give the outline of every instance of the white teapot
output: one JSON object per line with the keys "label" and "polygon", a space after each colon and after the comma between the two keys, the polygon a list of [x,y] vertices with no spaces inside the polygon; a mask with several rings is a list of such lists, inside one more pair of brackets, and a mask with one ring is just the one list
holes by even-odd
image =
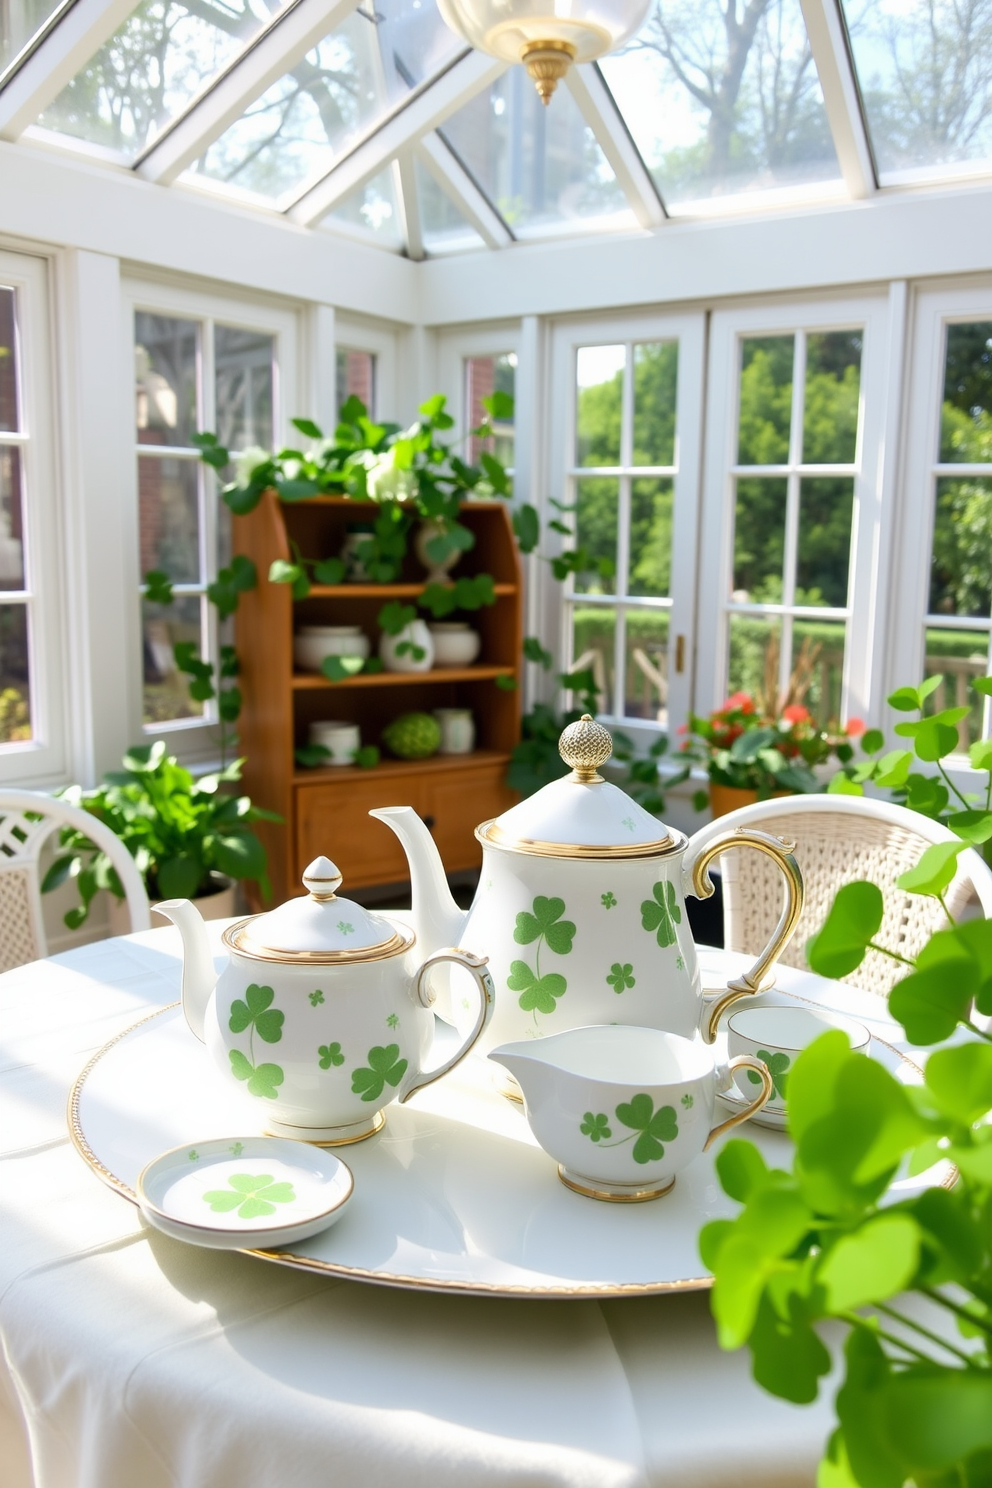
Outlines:
{"label": "white teapot", "polygon": [[[205,1044],[226,1081],[259,1101],[268,1133],[334,1145],[360,1141],[382,1128],[384,1107],[397,1098],[401,1102],[454,1067],[476,1043],[493,1011],[493,985],[484,958],[456,948],[438,948],[419,965],[412,953],[416,937],[411,931],[336,894],[343,880],[335,865],[323,856],[308,866],[302,881],[309,893],[265,914],[247,917],[229,926],[222,935],[230,960],[218,979],[202,919],[189,900],[170,900],[155,906],[178,926],[183,940],[182,1008],[190,1029]],[[435,1067],[427,1068],[434,1032],[432,969],[443,963],[457,963],[474,981],[478,1006],[457,1051]]]}
{"label": "white teapot", "polygon": [[[414,928],[423,947],[463,945],[488,956],[496,990],[496,1010],[477,1050],[593,1024],[615,1023],[651,1027],[712,1043],[720,1016],[732,1003],[769,985],[767,973],[792,936],[803,906],[802,877],[789,844],[757,830],[730,831],[704,844],[668,828],[597,771],[613,751],[610,733],[588,715],[564,730],[558,748],[572,771],[475,830],[484,852],[478,892],[467,914],[454,904],[431,835],[411,807],[387,807],[371,812],[398,835],[411,865]],[[706,897],[713,892],[709,863],[730,846],[750,846],[775,859],[785,876],[786,902],[772,939],[748,972],[714,1000],[703,999],[695,949],[685,913],[685,894]],[[471,1025],[472,1009],[458,973],[451,976],[449,1004],[438,1009],[461,1030]]]}

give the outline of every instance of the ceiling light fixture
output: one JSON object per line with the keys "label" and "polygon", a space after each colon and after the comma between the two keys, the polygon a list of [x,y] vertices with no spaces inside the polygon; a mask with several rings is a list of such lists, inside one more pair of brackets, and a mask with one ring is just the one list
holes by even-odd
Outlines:
{"label": "ceiling light fixture", "polygon": [[533,80],[545,106],[573,62],[590,62],[618,48],[640,29],[651,6],[651,0],[438,0],[439,11],[447,25],[476,49],[513,63],[523,63]]}

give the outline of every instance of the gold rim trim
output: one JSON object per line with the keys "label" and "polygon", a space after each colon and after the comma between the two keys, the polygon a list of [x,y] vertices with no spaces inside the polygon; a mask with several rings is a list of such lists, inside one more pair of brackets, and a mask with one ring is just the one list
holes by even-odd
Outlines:
{"label": "gold rim trim", "polygon": [[493,846],[501,850],[545,857],[559,858],[613,860],[671,856],[683,851],[689,840],[680,833],[670,832],[664,837],[645,844],[606,846],[555,843],[534,839],[512,838],[503,833],[496,819],[490,819],[475,828],[475,837],[484,845]]}
{"label": "gold rim trim", "polygon": [[672,1178],[669,1183],[659,1188],[645,1189],[635,1189],[629,1193],[620,1193],[585,1185],[567,1174],[568,1170],[560,1163],[557,1169],[559,1178],[564,1186],[579,1194],[599,1201],[624,1204],[647,1202],[665,1195],[673,1190],[677,1178]]}
{"label": "gold rim trim", "polygon": [[253,914],[224,929],[221,940],[230,951],[253,960],[284,964],[320,965],[350,964],[389,959],[412,949],[416,938],[414,932],[397,930],[390,939],[370,947],[324,952],[309,951],[291,952],[257,945],[246,932],[246,928],[263,916]]}
{"label": "gold rim trim", "polygon": [[[368,1129],[359,1134],[337,1138],[306,1136],[302,1135],[306,1128],[292,1128],[289,1124],[285,1124],[282,1130],[266,1129],[266,1134],[276,1138],[304,1141],[311,1145],[323,1148],[330,1148],[353,1145],[366,1140],[379,1133],[385,1125],[386,1119],[384,1111],[380,1109],[374,1116]],[[289,1130],[295,1130],[301,1133],[300,1137],[288,1137]]]}
{"label": "gold rim trim", "polygon": [[[186,1151],[190,1144],[183,1144],[159,1154],[146,1165],[139,1174],[136,1185],[136,1202],[164,1218],[171,1225],[196,1232],[201,1230],[211,1233],[244,1234],[249,1238],[250,1232],[225,1230],[178,1219],[166,1212],[149,1197],[144,1185],[145,1176],[150,1168],[161,1160]],[[354,1191],[354,1177],[349,1167],[343,1161],[341,1165],[348,1177],[348,1187],[344,1195],[328,1208],[310,1216],[310,1220],[302,1220],[298,1223],[305,1223],[334,1214],[350,1199]],[[210,1138],[209,1142],[234,1142],[242,1139],[237,1136],[227,1138]],[[264,1228],[272,1228],[271,1224]]]}

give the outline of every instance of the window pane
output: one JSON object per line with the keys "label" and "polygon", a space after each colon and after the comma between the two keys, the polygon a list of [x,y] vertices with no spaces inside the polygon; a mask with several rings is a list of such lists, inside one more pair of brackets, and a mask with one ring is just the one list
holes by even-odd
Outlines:
{"label": "window pane", "polygon": [[474,228],[470,226],[442,186],[418,160],[414,160],[414,170],[424,247],[429,256],[485,248],[484,241]]}
{"label": "window pane", "polygon": [[859,414],[862,335],[860,330],[808,334],[806,341],[806,367],[804,409],[803,463],[853,463],[856,457]]}
{"label": "window pane", "polygon": [[729,618],[729,648],[728,693],[743,691],[755,698],[761,711],[775,711],[779,689],[778,677],[781,628],[779,619],[737,614],[731,614]]}
{"label": "window pane", "polygon": [[969,744],[978,740],[982,735],[984,697],[976,696],[969,690],[971,682],[990,673],[992,666],[989,661],[988,634],[971,631],[939,628],[925,630],[925,676],[939,674],[945,679],[928,701],[929,710],[936,712],[945,707],[969,706],[969,714],[958,727],[961,752],[965,752]]}
{"label": "window pane", "polygon": [[19,429],[18,411],[17,360],[16,317],[15,290],[0,286],[0,431],[13,432]]}
{"label": "window pane", "polygon": [[25,587],[23,552],[23,520],[21,466],[21,451],[17,446],[0,446],[0,590],[19,590]]}
{"label": "window pane", "polygon": [[152,569],[163,570],[174,583],[197,583],[201,582],[199,535],[199,467],[197,462],[169,457],[143,456],[138,459],[139,487],[139,531],[141,570],[142,577]]}
{"label": "window pane", "polygon": [[622,390],[626,355],[625,346],[581,347],[577,352],[576,464],[588,466],[617,466],[620,462]]}
{"label": "window pane", "polygon": [[626,593],[637,596],[667,596],[670,590],[673,487],[671,479],[640,478],[632,481],[631,499],[629,579]]}
{"label": "window pane", "polygon": [[221,444],[236,452],[254,445],[270,450],[273,446],[273,375],[274,337],[254,331],[216,325],[214,335],[216,398],[216,431]]}
{"label": "window pane", "polygon": [[579,593],[610,594],[615,592],[619,482],[614,478],[584,478],[576,482],[576,523],[577,545],[588,553],[590,560],[589,570],[575,575],[575,588]]}
{"label": "window pane", "polygon": [[[470,358],[465,360],[466,392],[469,428],[477,428],[488,416],[481,400],[499,391],[511,398],[515,398],[515,376],[517,357],[514,352],[497,356]],[[506,466],[512,467],[514,460],[514,415],[494,421],[494,437],[486,439],[472,438],[470,442],[470,460],[477,464],[482,451],[493,454]]]}
{"label": "window pane", "polygon": [[843,609],[848,603],[848,584],[854,485],[853,479],[803,479],[800,485],[800,500],[795,602],[799,605],[821,605]]}
{"label": "window pane", "polygon": [[742,340],[742,365],[740,388],[738,463],[743,464],[783,464],[789,460],[794,346],[794,335],[751,338]]}
{"label": "window pane", "polygon": [[0,4],[0,74],[8,66],[46,22],[58,7],[60,0],[14,0],[14,3]]}
{"label": "window pane", "polygon": [[733,599],[739,603],[757,602],[781,603],[783,598],[784,543],[787,495],[787,480],[783,478],[749,478],[737,480],[734,533]]}
{"label": "window pane", "polygon": [[951,162],[982,160],[992,155],[992,70],[989,66],[992,31],[987,3],[956,4],[953,0],[876,0],[871,4],[842,0],[875,155],[881,174]]}
{"label": "window pane", "polygon": [[670,618],[667,611],[634,611],[627,611],[626,622],[624,716],[668,724],[668,639]]}
{"label": "window pane", "polygon": [[336,354],[336,399],[338,412],[350,396],[359,397],[371,417],[376,417],[376,357],[371,353],[338,348]]}
{"label": "window pane", "polygon": [[166,317],[138,311],[135,318],[136,361],[137,438],[139,443],[190,447],[191,437],[197,430],[197,374],[198,326],[196,322]]}
{"label": "window pane", "polygon": [[619,108],[667,203],[680,204],[723,195],[840,178],[840,174],[798,0],[753,0],[747,5],[711,0],[665,0],[629,46],[599,64]]}
{"label": "window pane", "polygon": [[941,478],[936,484],[936,502],[929,611],[933,614],[989,617],[992,586],[992,477],[968,479]]}
{"label": "window pane", "polygon": [[678,351],[678,341],[657,343],[643,343],[634,346],[634,392],[633,465],[673,465],[675,457],[675,427]]}
{"label": "window pane", "polygon": [[590,670],[598,693],[598,712],[611,713],[613,709],[614,693],[616,612],[609,608],[576,606],[573,610],[573,652],[572,672]]}
{"label": "window pane", "polygon": [[795,703],[806,706],[821,727],[835,727],[839,725],[846,627],[843,622],[816,622],[797,619],[793,622],[791,672],[786,704]]}
{"label": "window pane", "polygon": [[187,641],[193,642],[199,654],[204,654],[201,619],[201,600],[197,595],[177,598],[170,606],[158,606],[143,600],[143,712],[145,725],[202,716],[204,704],[189,698],[187,677],[176,668],[173,649],[176,643]]}
{"label": "window pane", "polygon": [[145,0],[39,117],[41,126],[118,151],[132,161],[214,76],[239,54],[270,17],[269,7],[260,0],[193,0],[187,4],[174,0]]}
{"label": "window pane", "polygon": [[992,462],[992,321],[948,326],[945,368],[944,398],[942,407],[940,457],[941,462]]}
{"label": "window pane", "polygon": [[375,235],[377,241],[381,246],[399,249],[403,246],[398,209],[391,166],[386,168],[361,188],[345,196],[321,222],[323,227],[333,227],[335,223],[346,223]]}
{"label": "window pane", "polygon": [[32,739],[31,699],[30,692],[28,620],[26,605],[0,604],[0,744]]}
{"label": "window pane", "polygon": [[539,235],[557,227],[586,222],[591,218],[632,219],[625,197],[592,132],[567,88],[559,87],[552,107],[544,108],[531,81],[522,68],[511,68],[487,91],[474,97],[438,130],[519,238]]}

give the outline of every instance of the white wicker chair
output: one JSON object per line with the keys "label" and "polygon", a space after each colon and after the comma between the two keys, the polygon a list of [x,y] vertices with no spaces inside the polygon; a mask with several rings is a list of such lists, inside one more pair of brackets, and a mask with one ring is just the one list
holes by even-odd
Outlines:
{"label": "white wicker chair", "polygon": [[149,902],[140,873],[123,843],[107,826],[82,809],[42,793],[13,789],[0,791],[0,973],[47,955],[40,889],[39,860],[44,843],[57,828],[68,825],[82,830],[91,841],[109,856],[125,891],[132,932],[150,928]]}
{"label": "white wicker chair", "polygon": [[[806,969],[805,945],[822,926],[838,887],[853,880],[870,879],[882,889],[886,912],[877,938],[881,944],[912,959],[931,934],[947,922],[937,899],[908,894],[894,885],[897,877],[916,863],[928,844],[958,840],[947,828],[901,806],[864,797],[833,795],[799,795],[762,801],[727,814],[702,829],[696,838],[703,846],[724,831],[749,826],[793,841],[805,884],[805,905],[796,934],[780,959],[786,965]],[[721,854],[725,946],[756,955],[767,942],[781,910],[781,877],[771,860],[742,849]],[[992,871],[972,848],[959,855],[957,873],[944,898],[954,918],[977,900],[983,915],[992,919]],[[860,968],[842,980],[883,998],[905,971],[898,963],[876,952],[869,952]]]}

